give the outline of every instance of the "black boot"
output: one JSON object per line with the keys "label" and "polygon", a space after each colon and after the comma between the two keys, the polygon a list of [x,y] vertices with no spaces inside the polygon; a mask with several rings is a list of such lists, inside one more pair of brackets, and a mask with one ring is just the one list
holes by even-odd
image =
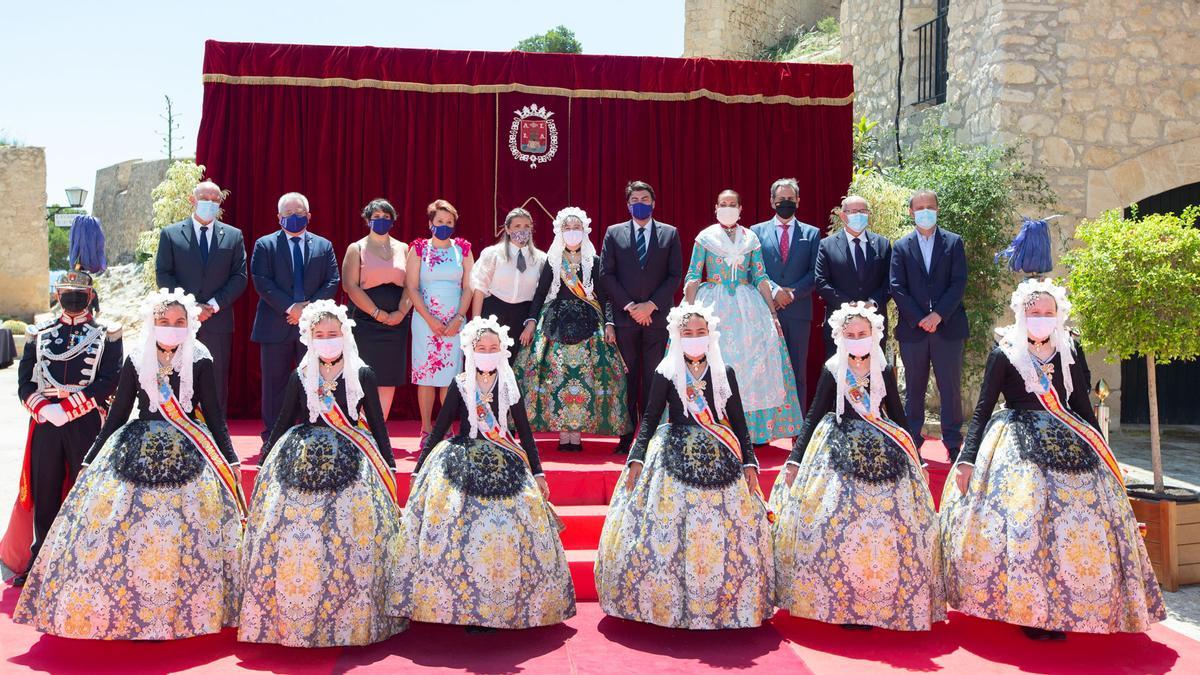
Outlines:
{"label": "black boot", "polygon": [[621,436],[614,454],[623,455],[628,455],[633,442],[633,435],[631,434]]}
{"label": "black boot", "polygon": [[1047,630],[1035,627],[1021,626],[1020,628],[1027,638],[1037,641],[1061,641],[1065,640],[1066,636],[1065,632],[1059,631]]}

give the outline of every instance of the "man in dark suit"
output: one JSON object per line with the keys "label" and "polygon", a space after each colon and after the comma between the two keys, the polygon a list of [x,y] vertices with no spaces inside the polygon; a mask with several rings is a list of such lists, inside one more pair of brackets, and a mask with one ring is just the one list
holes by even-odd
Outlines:
{"label": "man in dark suit", "polygon": [[291,372],[306,351],[299,341],[299,319],[305,306],[316,299],[333,299],[340,282],[338,264],[331,242],[308,231],[311,216],[307,197],[293,191],[282,196],[278,203],[279,231],[264,236],[256,241],[251,259],[251,274],[259,299],[251,336],[252,341],[260,344],[262,395],[262,415],[265,427],[262,436],[264,442],[274,425],[282,404],[282,396]]}
{"label": "man in dark suit", "polygon": [[194,208],[191,218],[161,229],[155,263],[157,287],[170,289],[181,288],[195,297],[201,308],[201,325],[197,337],[212,354],[220,404],[223,411],[227,408],[228,375],[234,326],[233,303],[244,291],[247,284],[246,255],[243,236],[240,230],[217,220],[224,197],[219,187],[209,180],[197,185],[189,199]]}
{"label": "man in dark suit", "polygon": [[825,238],[820,243],[815,268],[817,291],[825,304],[825,326],[823,331],[827,358],[833,355],[835,348],[828,319],[842,304],[859,301],[873,303],[879,313],[883,316],[886,336],[890,268],[892,252],[891,242],[885,237],[868,230],[870,213],[869,206],[865,199],[856,195],[850,195],[843,200],[839,215],[844,229]]}
{"label": "man in dark suit", "polygon": [[763,260],[776,304],[778,318],[784,333],[784,339],[795,376],[797,393],[802,409],[807,406],[807,363],[812,317],[812,294],[816,287],[815,270],[820,238],[820,230],[795,218],[800,187],[794,178],[782,178],[773,182],[769,194],[776,217],[751,227],[761,243]]}
{"label": "man in dark suit", "polygon": [[[645,182],[633,181],[626,186],[625,194],[631,220],[608,227],[605,234],[601,252],[600,280],[615,308],[620,308],[615,317],[618,348],[628,368],[628,406],[631,422],[636,424],[645,408],[654,371],[664,355],[668,336],[666,317],[672,305],[683,274],[681,246],[676,227],[652,219],[655,196],[653,188]],[[617,450],[619,454],[627,454],[635,436],[632,431],[621,437]]]}
{"label": "man in dark suit", "polygon": [[968,320],[962,303],[968,274],[964,245],[960,236],[937,226],[938,203],[936,192],[922,189],[909,198],[909,210],[917,228],[895,242],[891,265],[890,288],[899,314],[896,334],[905,371],[906,393],[905,410],[909,429],[915,439],[920,439],[925,417],[925,399],[931,362],[936,377],[941,406],[942,441],[954,460],[962,444],[961,378],[964,344],[968,334]]}

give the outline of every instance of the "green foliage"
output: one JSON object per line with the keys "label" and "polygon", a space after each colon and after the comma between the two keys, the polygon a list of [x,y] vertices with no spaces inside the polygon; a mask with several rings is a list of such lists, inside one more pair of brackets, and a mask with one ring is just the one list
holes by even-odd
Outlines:
{"label": "green foliage", "polygon": [[535,35],[520,41],[514,49],[518,51],[549,53],[562,53],[577,54],[582,53],[582,47],[572,30],[560,25],[540,35]]}
{"label": "green foliage", "polygon": [[18,336],[25,335],[27,331],[27,324],[21,320],[15,319],[9,319],[0,324],[0,328],[3,328],[9,330],[13,336]]}
{"label": "green foliage", "polygon": [[149,289],[156,285],[154,266],[154,259],[157,252],[159,230],[163,227],[189,217],[192,211],[192,206],[188,199],[197,184],[203,180],[205,167],[189,159],[174,162],[167,170],[163,180],[151,191],[153,202],[153,226],[151,230],[139,234],[135,250],[135,259],[144,266],[143,277]]}
{"label": "green foliage", "polygon": [[[910,231],[912,227],[907,210],[907,200],[913,191],[888,180],[879,172],[855,174],[848,193],[866,198],[870,211],[870,229],[894,241]],[[831,220],[830,234],[842,230],[842,222],[837,216],[838,208]]]}
{"label": "green foliage", "polygon": [[993,342],[993,327],[1006,308],[1014,277],[993,261],[995,253],[1005,247],[1018,230],[1018,207],[1039,212],[1054,203],[1055,198],[1043,175],[1024,163],[1015,145],[993,146],[966,146],[955,141],[951,130],[941,126],[939,119],[929,119],[922,127],[919,139],[909,151],[903,167],[884,168],[885,179],[911,191],[928,188],[937,192],[939,200],[938,225],[963,237],[969,274],[963,302],[968,318],[971,335],[967,343],[964,372],[980,372]]}
{"label": "green foliage", "polygon": [[841,38],[839,25],[836,18],[828,17],[821,20],[813,27],[799,26],[790,30],[785,30],[781,27],[781,38],[773,45],[764,49],[755,56],[756,60],[783,62],[807,62],[822,63],[837,62],[841,60],[840,51]]}
{"label": "green foliage", "polygon": [[[47,233],[49,248],[49,270],[67,270],[69,266],[69,229],[55,226],[54,220],[51,216],[47,221]],[[50,210],[56,213],[65,214],[81,214],[86,212],[81,209],[67,208],[60,209],[56,206],[50,206]]]}
{"label": "green foliage", "polygon": [[1084,244],[1063,257],[1069,271],[1067,281],[1075,317],[1086,349],[1104,348],[1110,360],[1131,358],[1135,355],[1154,355],[1156,363],[1200,357],[1200,262],[1200,230],[1195,227],[1200,208],[1192,205],[1181,214],[1159,214],[1125,219],[1118,210],[1106,211],[1095,219],[1081,221],[1074,236]]}
{"label": "green foliage", "polygon": [[853,147],[852,152],[855,179],[859,175],[865,173],[873,173],[879,171],[880,167],[878,160],[878,147],[879,141],[874,132],[879,123],[864,116],[854,122],[852,130]]}

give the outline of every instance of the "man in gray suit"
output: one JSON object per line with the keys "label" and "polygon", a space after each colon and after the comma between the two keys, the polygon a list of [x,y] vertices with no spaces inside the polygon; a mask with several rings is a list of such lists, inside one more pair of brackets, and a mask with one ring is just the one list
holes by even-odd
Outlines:
{"label": "man in gray suit", "polygon": [[205,181],[198,184],[189,199],[194,209],[190,218],[161,229],[156,260],[156,283],[161,288],[180,288],[194,296],[201,308],[201,325],[197,337],[212,353],[220,403],[224,412],[227,403],[229,367],[232,335],[234,328],[233,304],[247,286],[246,254],[242,231],[217,220],[224,195],[213,181]]}
{"label": "man in gray suit", "polygon": [[797,181],[793,178],[781,178],[773,183],[770,189],[771,204],[776,216],[751,228],[760,240],[763,258],[788,352],[795,375],[797,393],[802,409],[807,406],[807,362],[813,310],[812,295],[816,287],[815,271],[820,239],[820,230],[795,218],[799,189]]}

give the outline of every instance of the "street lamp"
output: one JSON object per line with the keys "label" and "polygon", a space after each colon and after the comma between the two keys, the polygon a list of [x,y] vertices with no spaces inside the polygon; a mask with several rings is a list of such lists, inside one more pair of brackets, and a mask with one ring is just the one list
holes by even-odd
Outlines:
{"label": "street lamp", "polygon": [[70,187],[65,190],[70,208],[81,208],[85,202],[88,192],[87,190],[80,187]]}
{"label": "street lamp", "polygon": [[64,211],[70,209],[81,209],[86,199],[88,192],[86,189],[79,187],[70,187],[65,190],[68,202],[68,206],[64,206],[56,205],[47,207],[47,219],[54,218],[56,226],[63,227],[69,227],[73,221],[74,214],[65,214],[73,217],[60,219],[58,216]]}

